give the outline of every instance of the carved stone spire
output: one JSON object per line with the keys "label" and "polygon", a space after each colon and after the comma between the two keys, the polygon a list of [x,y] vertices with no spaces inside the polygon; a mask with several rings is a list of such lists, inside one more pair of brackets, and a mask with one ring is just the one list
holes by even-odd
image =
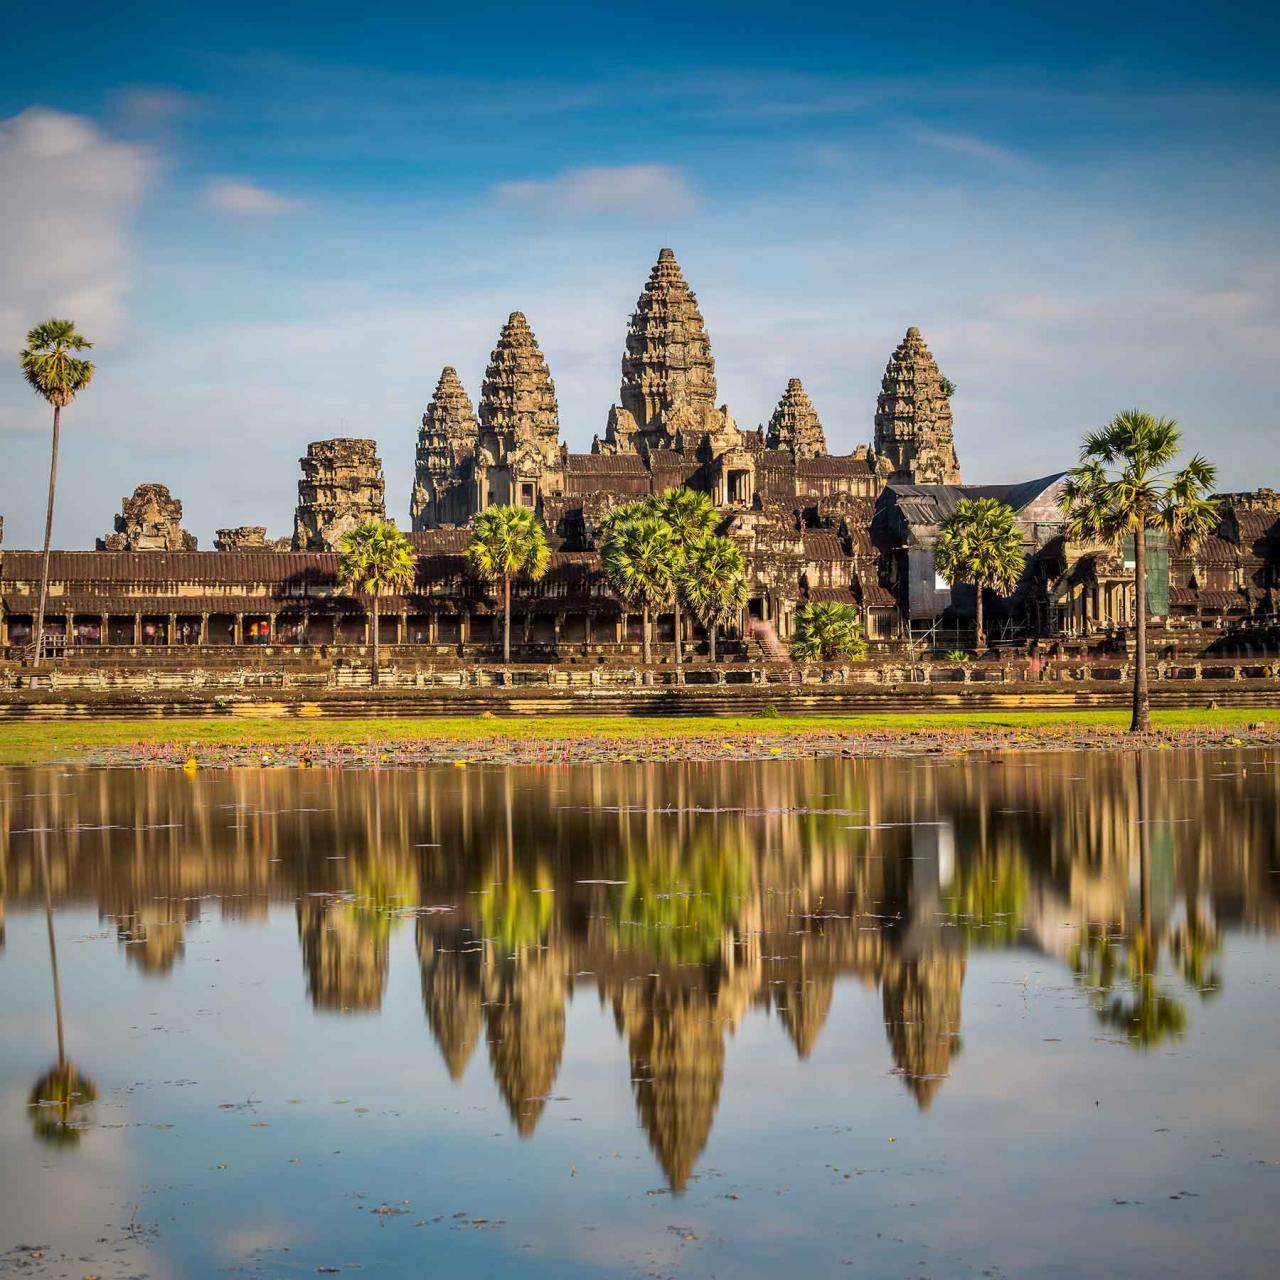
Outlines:
{"label": "carved stone spire", "polygon": [[180,550],[196,550],[197,539],[181,527],[183,509],[181,501],[172,496],[166,485],[156,483],[140,484],[131,497],[123,498],[121,514],[114,518],[114,532],[96,541],[98,549],[111,551]]}
{"label": "carved stone spire", "polygon": [[485,445],[494,452],[495,460],[520,452],[522,446],[533,446],[546,466],[558,466],[559,438],[558,407],[554,384],[535,337],[522,312],[513,312],[501,332],[485,375],[479,413]]}
{"label": "carved stone spire", "polygon": [[827,455],[827,449],[823,427],[813,406],[799,379],[792,377],[769,423],[766,438],[766,447],[789,450],[798,460]]}
{"label": "carved stone spire", "polygon": [[892,466],[891,481],[915,484],[961,484],[959,465],[954,447],[952,414],[948,387],[918,329],[912,326],[894,352],[886,368],[875,416],[875,452]]}
{"label": "carved stone spire", "polygon": [[302,477],[299,482],[292,548],[296,551],[334,551],[343,536],[365,522],[385,520],[384,480],[381,460],[377,455],[376,441],[371,440],[338,438],[310,443],[305,457],[301,459]]}
{"label": "carved stone spire", "polygon": [[661,429],[673,410],[685,406],[699,419],[715,408],[716,388],[714,362],[702,316],[671,249],[663,248],[630,320],[622,366],[621,402],[642,431]]}
{"label": "carved stone spire", "polygon": [[[461,465],[475,455],[480,431],[472,404],[453,367],[445,367],[423,418],[418,440],[415,476],[410,512],[412,529],[416,531],[467,519],[465,506],[455,510],[449,495],[459,486]],[[458,495],[465,504],[465,494]]]}

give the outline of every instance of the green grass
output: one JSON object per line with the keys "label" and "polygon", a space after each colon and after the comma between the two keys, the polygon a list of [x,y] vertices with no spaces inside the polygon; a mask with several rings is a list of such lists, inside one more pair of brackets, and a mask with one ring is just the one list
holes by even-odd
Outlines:
{"label": "green grass", "polygon": [[[848,733],[906,735],[916,732],[971,732],[989,730],[1021,730],[1050,734],[1058,730],[1095,729],[1121,732],[1128,726],[1127,710],[1067,710],[918,714],[870,713],[849,715],[709,718],[569,717],[474,717],[403,719],[276,719],[239,717],[157,721],[95,721],[0,723],[0,765],[69,759],[94,748],[198,744],[203,747],[250,746],[278,750],[302,743],[322,745],[432,741],[458,743],[497,739],[520,742],[601,740],[640,741],[651,739],[709,741],[758,736],[777,737]],[[1156,711],[1153,718],[1157,731],[1203,729],[1226,731],[1259,722],[1280,728],[1280,709],[1240,709]]]}

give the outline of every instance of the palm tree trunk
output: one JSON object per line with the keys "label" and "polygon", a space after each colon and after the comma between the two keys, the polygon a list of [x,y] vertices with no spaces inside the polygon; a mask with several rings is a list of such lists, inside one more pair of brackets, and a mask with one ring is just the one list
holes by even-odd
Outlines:
{"label": "palm tree trunk", "polygon": [[1136,645],[1131,732],[1146,732],[1150,730],[1151,724],[1147,670],[1146,633],[1147,626],[1146,605],[1146,525],[1141,520],[1135,529],[1135,589]]}
{"label": "palm tree trunk", "polygon": [[683,653],[681,629],[682,621],[682,613],[678,597],[674,602],[675,650],[675,660],[678,669],[683,666]]}
{"label": "palm tree trunk", "polygon": [[380,656],[379,639],[379,597],[375,594],[372,599],[372,657],[371,684],[375,686],[379,685],[379,660]]}
{"label": "palm tree trunk", "polygon": [[717,663],[717,639],[718,627],[716,623],[712,622],[708,628],[709,646],[709,657],[712,664]]}
{"label": "palm tree trunk", "polygon": [[504,665],[510,665],[511,659],[510,639],[511,625],[511,579],[509,574],[504,574],[503,582],[504,588],[504,620],[503,643],[503,655]]}
{"label": "palm tree trunk", "polygon": [[35,644],[33,666],[40,666],[43,651],[43,629],[48,587],[51,541],[56,485],[60,432],[60,405],[54,405],[51,460],[43,550],[41,583],[36,620]]}
{"label": "palm tree trunk", "polygon": [[647,669],[650,665],[652,659],[651,646],[651,635],[650,612],[647,602],[643,607],[642,615],[643,662]]}
{"label": "palm tree trunk", "polygon": [[982,654],[985,649],[984,618],[983,609],[983,583],[981,579],[975,579],[976,597],[976,645],[978,657]]}
{"label": "palm tree trunk", "polygon": [[45,905],[45,909],[54,1000],[59,1068],[64,1067],[66,1060],[60,982],[53,917],[47,846],[47,836],[42,830],[39,834],[39,845]]}

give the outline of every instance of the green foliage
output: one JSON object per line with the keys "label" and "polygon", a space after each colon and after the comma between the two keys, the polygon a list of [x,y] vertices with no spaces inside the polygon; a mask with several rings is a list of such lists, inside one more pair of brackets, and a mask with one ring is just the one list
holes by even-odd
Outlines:
{"label": "green foliage", "polygon": [[347,589],[375,598],[411,587],[416,576],[416,564],[412,549],[405,535],[392,523],[383,521],[369,521],[348,532],[341,538],[339,577]]}
{"label": "green foliage", "polygon": [[949,398],[953,397],[957,390],[956,385],[951,379],[944,376],[941,379],[941,387],[944,395]]}
{"label": "green foliage", "polygon": [[540,944],[546,936],[553,910],[553,878],[547,867],[540,862],[531,875],[522,869],[513,870],[506,881],[491,885],[478,896],[480,924],[485,938],[499,941],[507,951]]}
{"label": "green foliage", "polygon": [[685,605],[705,627],[721,626],[738,616],[747,603],[748,589],[745,558],[739,546],[727,537],[712,534],[688,551],[679,579],[680,596]]}
{"label": "green foliage", "polygon": [[99,1098],[96,1084],[72,1063],[62,1061],[38,1078],[30,1093],[28,1103],[33,1130],[40,1141],[53,1146],[73,1146],[78,1144],[90,1115],[90,1107]]}
{"label": "green foliage", "polygon": [[1026,862],[1020,858],[1004,857],[993,860],[979,855],[959,858],[953,885],[947,897],[953,923],[969,946],[1006,947],[1017,945],[1021,940],[1021,927],[1029,893],[1029,878]]}
{"label": "green foliage", "polygon": [[486,581],[495,582],[508,577],[525,576],[533,580],[540,579],[546,572],[550,553],[543,528],[530,508],[519,506],[493,506],[476,515],[472,523],[472,533],[467,549],[468,559],[474,571]]}
{"label": "green foliage", "polygon": [[1119,414],[1105,429],[1086,435],[1081,450],[1081,463],[1069,472],[1061,501],[1069,538],[1113,543],[1124,533],[1141,528],[1163,530],[1192,545],[1212,531],[1217,519],[1217,503],[1208,496],[1216,478],[1216,468],[1201,455],[1195,455],[1177,472],[1170,468],[1180,452],[1181,432],[1175,421],[1134,409]]}
{"label": "green foliage", "polygon": [[714,506],[707,494],[682,486],[667,489],[662,495],[650,499],[646,505],[669,525],[680,548],[686,553],[703,542],[713,533],[719,518]]}
{"label": "green foliage", "polygon": [[772,703],[767,703],[760,708],[756,715],[757,718],[764,719],[778,719],[780,714],[776,705]]}
{"label": "green foliage", "polygon": [[51,319],[29,330],[26,347],[18,357],[24,378],[35,392],[56,408],[64,408],[90,383],[95,371],[94,364],[73,354],[91,348],[92,344],[77,331],[73,321]]}
{"label": "green foliage", "polygon": [[1021,539],[1011,507],[992,498],[960,499],[953,513],[941,522],[934,550],[935,566],[940,574],[952,585],[968,582],[1006,592],[1012,589],[1021,575],[1025,561]]}
{"label": "green foliage", "polygon": [[841,659],[859,660],[865,656],[866,648],[859,616],[854,607],[836,602],[811,602],[798,607],[795,616],[795,628],[791,646],[793,657],[800,660],[830,661]]}
{"label": "green foliage", "polygon": [[635,503],[619,509],[608,525],[601,549],[604,571],[615,593],[626,603],[652,611],[673,603],[683,562],[683,553],[671,525],[648,503]]}
{"label": "green foliage", "polygon": [[966,650],[958,649],[949,650],[945,655],[945,659],[950,662],[962,664],[966,664],[971,660],[970,655]]}
{"label": "green foliage", "polygon": [[613,888],[610,895],[610,929],[626,951],[642,949],[667,962],[689,964],[704,963],[720,955],[725,935],[737,921],[752,880],[753,858],[749,851],[736,844],[726,848],[706,838],[669,853],[653,851],[628,855],[627,883]]}
{"label": "green foliage", "polygon": [[1147,530],[1163,530],[1191,548],[1214,529],[1218,518],[1217,503],[1208,496],[1216,478],[1216,468],[1200,455],[1193,456],[1182,470],[1171,469],[1180,451],[1181,433],[1175,421],[1134,409],[1121,413],[1103,430],[1085,435],[1079,464],[1069,472],[1061,498],[1068,538],[1113,544],[1126,532],[1134,533],[1135,551],[1137,652],[1134,667],[1134,692],[1131,731],[1140,732],[1151,727],[1146,668],[1146,566],[1144,552]]}

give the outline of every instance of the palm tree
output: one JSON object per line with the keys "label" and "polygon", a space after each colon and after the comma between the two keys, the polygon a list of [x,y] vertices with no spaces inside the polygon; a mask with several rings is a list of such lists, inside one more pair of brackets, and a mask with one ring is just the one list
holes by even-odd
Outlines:
{"label": "palm tree", "polygon": [[1060,502],[1066,517],[1066,533],[1069,538],[1114,543],[1128,532],[1134,537],[1136,647],[1131,732],[1150,730],[1146,643],[1147,605],[1146,535],[1152,529],[1179,537],[1190,547],[1212,530],[1217,520],[1217,504],[1207,496],[1216,478],[1216,468],[1201,455],[1194,455],[1180,471],[1171,470],[1181,448],[1181,431],[1175,421],[1134,409],[1119,413],[1106,428],[1085,435],[1079,464],[1069,472]]}
{"label": "palm tree", "polygon": [[375,520],[363,523],[343,536],[340,541],[340,578],[345,588],[371,597],[373,650],[371,684],[375,686],[379,683],[380,646],[379,629],[381,596],[391,592],[404,591],[413,585],[416,574],[416,561],[408,539],[392,522]]}
{"label": "palm tree", "polygon": [[980,654],[986,647],[982,594],[987,586],[1006,593],[1011,590],[1023,572],[1025,560],[1021,537],[1015,524],[1013,508],[993,498],[959,499],[953,512],[941,522],[934,550],[935,566],[950,585],[972,581],[976,594],[976,649]]}
{"label": "palm tree", "polygon": [[97,1085],[66,1057],[61,994],[48,858],[47,833],[42,827],[37,834],[51,970],[57,1044],[57,1062],[37,1079],[29,1094],[28,1104],[35,1133],[40,1140],[53,1145],[75,1145],[79,1142],[90,1104],[98,1099]]}
{"label": "palm tree", "polygon": [[798,607],[795,617],[795,629],[791,645],[793,657],[803,660],[830,661],[839,658],[856,660],[865,656],[866,648],[859,616],[855,607],[835,602],[811,602]]}
{"label": "palm tree", "polygon": [[71,404],[77,394],[90,383],[96,365],[73,354],[92,347],[69,320],[51,319],[29,330],[26,345],[19,358],[23,375],[29,385],[53,407],[52,445],[40,589],[38,602],[33,666],[39,666],[43,651],[43,629],[48,587],[51,542],[59,447],[61,410]]}
{"label": "palm tree", "polygon": [[680,575],[678,596],[707,630],[711,663],[717,662],[717,635],[719,627],[740,613],[746,604],[748,592],[745,558],[737,544],[727,537],[712,534],[688,552]]}
{"label": "palm tree", "polygon": [[601,553],[605,573],[614,590],[622,600],[641,607],[643,623],[643,660],[647,668],[651,663],[651,616],[654,610],[671,603],[676,594],[676,586],[681,563],[681,552],[671,526],[645,503],[635,503],[619,509],[607,523]]}
{"label": "palm tree", "polygon": [[514,576],[523,575],[536,581],[546,573],[550,553],[545,534],[533,511],[529,508],[511,505],[489,507],[474,518],[467,554],[473,568],[485,581],[501,581],[503,589],[503,664],[510,664],[511,583]]}
{"label": "palm tree", "polygon": [[[654,513],[669,525],[674,536],[678,553],[684,561],[711,535],[719,519],[716,509],[707,494],[682,486],[667,489],[662,495],[649,500]],[[677,668],[683,663],[681,597],[678,591],[674,598],[675,653]]]}

